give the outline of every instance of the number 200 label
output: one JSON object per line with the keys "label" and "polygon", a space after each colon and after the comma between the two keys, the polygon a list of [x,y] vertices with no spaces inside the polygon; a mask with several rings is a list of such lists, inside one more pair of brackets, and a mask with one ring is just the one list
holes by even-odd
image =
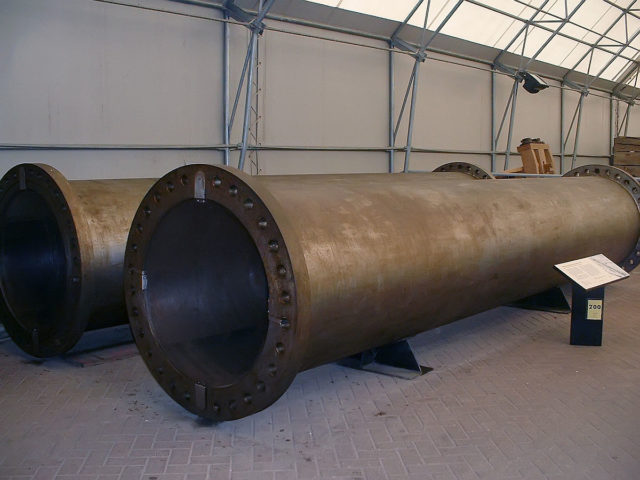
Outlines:
{"label": "number 200 label", "polygon": [[587,320],[602,320],[602,314],[603,300],[587,300]]}

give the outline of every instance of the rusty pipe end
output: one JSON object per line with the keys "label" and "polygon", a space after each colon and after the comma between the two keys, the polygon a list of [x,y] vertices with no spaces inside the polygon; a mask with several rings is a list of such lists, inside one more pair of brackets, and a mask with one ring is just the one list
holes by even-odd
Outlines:
{"label": "rusty pipe end", "polygon": [[260,190],[259,181],[236,170],[208,165],[189,165],[177,169],[164,176],[147,193],[134,217],[125,252],[125,291],[128,312],[135,340],[147,367],[164,390],[183,407],[198,415],[216,420],[237,419],[262,410],[277,400],[292,382],[300,363],[300,348],[295,348],[305,334],[299,318],[306,308],[306,270],[300,266],[300,256],[275,200],[266,192]]}
{"label": "rusty pipe end", "polygon": [[0,287],[1,291],[0,312],[6,331],[21,349],[35,357],[49,357],[64,353],[75,345],[86,328],[87,317],[82,313],[83,259],[82,242],[78,237],[74,212],[77,208],[71,188],[65,177],[51,166],[36,164],[21,164],[10,169],[0,180]]}
{"label": "rusty pipe end", "polygon": [[[565,177],[597,176],[615,182],[629,193],[640,210],[640,184],[628,171],[609,165],[591,164],[574,168],[563,175]],[[626,271],[629,272],[635,269],[640,263],[640,232],[638,232],[638,240],[633,248],[624,259],[620,261],[618,265]]]}

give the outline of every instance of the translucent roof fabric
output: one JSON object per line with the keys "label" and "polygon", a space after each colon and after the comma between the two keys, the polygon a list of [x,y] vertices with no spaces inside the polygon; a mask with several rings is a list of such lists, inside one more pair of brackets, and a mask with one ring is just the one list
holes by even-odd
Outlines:
{"label": "translucent roof fabric", "polygon": [[[428,7],[427,28],[433,31],[440,27],[444,34],[524,56],[524,65],[532,58],[569,69],[614,81],[634,82],[633,74],[629,79],[630,67],[635,65],[640,56],[640,0],[461,0],[424,0],[407,23],[422,28]],[[416,5],[417,0],[309,0],[320,4],[402,22]],[[453,15],[443,24],[446,18],[453,10]]]}

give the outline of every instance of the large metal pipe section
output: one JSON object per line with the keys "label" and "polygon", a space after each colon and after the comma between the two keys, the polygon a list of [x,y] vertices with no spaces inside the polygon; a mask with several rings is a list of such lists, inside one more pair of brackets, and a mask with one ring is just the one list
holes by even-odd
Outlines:
{"label": "large metal pipe section", "polygon": [[133,216],[141,200],[155,179],[69,181],[52,166],[37,164],[21,164],[9,170],[0,181],[0,312],[6,331],[24,352],[37,357],[48,357],[63,353],[73,347],[85,331],[127,323],[123,291],[123,259],[126,240]]}
{"label": "large metal pipe section", "polygon": [[268,407],[282,395],[299,371],[370,349],[548,289],[563,281],[552,265],[601,252],[630,270],[640,258],[640,214],[637,203],[640,187],[626,172],[605,166],[584,167],[570,172],[571,177],[478,181],[464,175],[444,180],[421,174],[305,175],[252,177],[224,166],[190,165],[175,170],[158,181],[145,197],[134,218],[125,253],[127,306],[135,340],[148,367],[161,386],[181,405],[198,415],[220,420],[241,418]]}

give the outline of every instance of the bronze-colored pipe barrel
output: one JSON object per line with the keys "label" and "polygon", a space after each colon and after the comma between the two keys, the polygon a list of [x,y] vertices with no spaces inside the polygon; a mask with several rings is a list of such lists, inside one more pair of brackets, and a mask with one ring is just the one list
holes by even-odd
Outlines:
{"label": "bronze-colored pipe barrel", "polygon": [[9,170],[0,181],[0,286],[2,294],[0,312],[6,331],[22,350],[36,357],[48,357],[63,353],[73,347],[85,331],[127,323],[123,292],[123,259],[126,239],[134,213],[144,195],[155,180],[141,179],[69,181],[52,166],[37,164],[21,164]]}
{"label": "bronze-colored pipe barrel", "polygon": [[640,187],[630,175],[611,167],[593,166],[574,170],[570,177],[478,181],[464,175],[444,180],[421,174],[308,175],[251,177],[230,168],[191,164],[168,173],[149,190],[135,216],[125,252],[127,305],[135,340],[150,371],[171,397],[195,414],[219,420],[241,418],[268,407],[282,395],[299,371],[407,337],[487,309],[546,290],[562,282],[553,264],[601,253],[631,270],[639,259],[640,214],[637,202]]}

